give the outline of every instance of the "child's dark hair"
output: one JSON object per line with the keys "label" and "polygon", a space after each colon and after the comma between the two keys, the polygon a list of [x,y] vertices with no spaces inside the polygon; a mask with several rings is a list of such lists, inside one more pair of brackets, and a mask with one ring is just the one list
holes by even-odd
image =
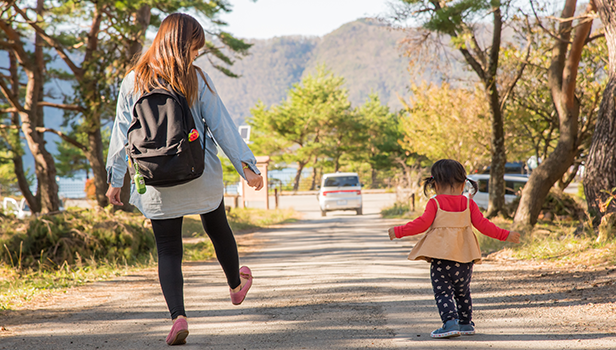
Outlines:
{"label": "child's dark hair", "polygon": [[467,178],[466,171],[462,164],[457,161],[449,159],[441,159],[432,165],[431,170],[431,176],[424,179],[424,193],[426,196],[429,189],[435,190],[435,184],[437,183],[441,186],[448,185],[454,188],[456,185],[463,184],[467,181],[473,186],[474,190],[473,194],[477,193],[478,187],[476,182]]}

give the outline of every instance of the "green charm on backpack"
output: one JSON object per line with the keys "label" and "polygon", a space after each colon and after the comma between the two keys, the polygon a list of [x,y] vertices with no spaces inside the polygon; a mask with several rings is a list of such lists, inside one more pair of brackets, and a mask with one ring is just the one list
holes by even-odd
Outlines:
{"label": "green charm on backpack", "polygon": [[146,188],[145,181],[143,177],[139,172],[138,167],[136,163],[134,163],[135,168],[135,172],[134,181],[137,191],[139,194],[143,194],[146,192]]}

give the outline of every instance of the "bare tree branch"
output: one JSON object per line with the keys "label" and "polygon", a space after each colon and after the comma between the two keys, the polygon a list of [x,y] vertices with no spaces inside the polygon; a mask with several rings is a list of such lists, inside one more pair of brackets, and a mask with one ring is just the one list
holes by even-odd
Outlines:
{"label": "bare tree branch", "polygon": [[531,46],[533,41],[532,38],[532,32],[530,29],[530,25],[527,16],[526,18],[526,23],[529,30],[528,31],[527,40],[526,55],[525,59],[521,62],[516,75],[513,81],[508,87],[505,92],[502,96],[500,104],[500,108],[502,112],[503,111],[508,100],[519,80],[522,76],[525,69],[528,64],[528,61],[530,57],[531,51]]}
{"label": "bare tree branch", "polygon": [[5,79],[0,79],[0,89],[6,98],[13,107],[18,112],[26,112],[24,108],[19,102],[17,99],[17,97],[12,94],[11,90],[6,84],[4,80]]}
{"label": "bare tree branch", "polygon": [[[36,131],[41,133],[48,132],[53,133],[57,135],[67,142],[76,147],[86,152],[87,147],[80,143],[76,140],[70,137],[64,133],[60,131],[56,130],[52,128],[40,127],[35,127]],[[20,126],[16,125],[8,125],[0,124],[0,130],[7,129],[20,129]]]}
{"label": "bare tree branch", "polygon": [[39,106],[44,107],[51,107],[61,109],[74,111],[81,112],[85,112],[85,110],[83,107],[76,105],[71,105],[54,103],[50,102],[42,101],[38,103]]}
{"label": "bare tree branch", "polygon": [[536,11],[534,5],[534,0],[530,0],[530,4],[533,12],[538,26],[551,37],[562,43],[570,43],[570,41],[562,39],[561,36],[554,33],[548,29],[544,27],[539,16]]}

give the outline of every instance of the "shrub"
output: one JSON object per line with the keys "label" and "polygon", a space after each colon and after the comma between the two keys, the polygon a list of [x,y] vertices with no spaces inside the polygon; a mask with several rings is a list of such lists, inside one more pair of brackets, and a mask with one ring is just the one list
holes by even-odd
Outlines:
{"label": "shrub", "polygon": [[23,221],[7,218],[0,218],[0,261],[12,266],[41,268],[57,266],[64,263],[73,264],[83,259],[92,261],[99,260],[132,262],[144,256],[149,256],[155,246],[155,241],[151,229],[145,226],[143,217],[139,215],[120,212],[113,213],[107,210],[70,210],[54,215],[46,215],[35,217]]}

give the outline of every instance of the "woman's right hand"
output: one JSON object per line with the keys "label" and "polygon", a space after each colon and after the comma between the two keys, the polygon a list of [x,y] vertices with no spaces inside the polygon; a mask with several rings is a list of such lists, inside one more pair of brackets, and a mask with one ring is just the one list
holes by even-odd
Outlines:
{"label": "woman's right hand", "polygon": [[106,195],[109,199],[110,203],[117,206],[123,206],[123,204],[121,201],[120,197],[121,187],[117,187],[119,188],[109,186]]}

